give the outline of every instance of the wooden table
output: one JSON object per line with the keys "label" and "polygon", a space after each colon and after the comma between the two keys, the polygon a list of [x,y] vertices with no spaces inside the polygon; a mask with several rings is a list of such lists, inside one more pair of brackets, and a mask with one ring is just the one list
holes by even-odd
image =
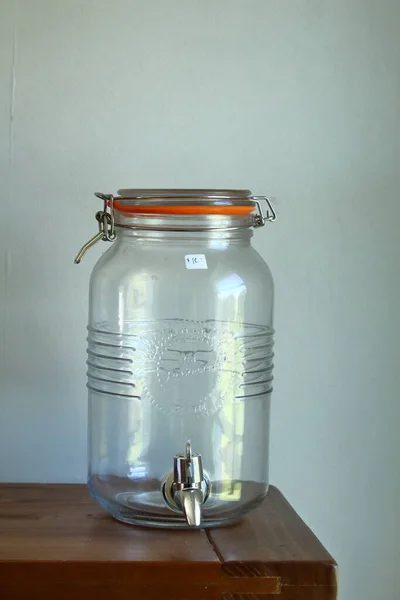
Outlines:
{"label": "wooden table", "polygon": [[90,498],[85,485],[44,485],[0,484],[0,600],[38,599],[45,600],[160,600],[173,598],[179,600],[274,600],[331,600],[336,598],[336,563],[276,488],[272,487],[263,503],[238,525],[210,530],[179,531],[148,529],[120,524],[105,514]]}

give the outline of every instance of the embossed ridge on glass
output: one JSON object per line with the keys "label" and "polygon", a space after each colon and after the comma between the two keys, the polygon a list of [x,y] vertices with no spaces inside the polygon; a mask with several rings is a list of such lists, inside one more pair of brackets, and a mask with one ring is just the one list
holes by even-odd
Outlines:
{"label": "embossed ridge on glass", "polygon": [[129,322],[124,324],[124,333],[116,333],[104,326],[88,327],[88,388],[101,393],[134,397],[151,404],[166,415],[190,413],[209,416],[219,410],[229,397],[238,401],[270,391],[272,386],[273,352],[273,330],[256,325],[215,321],[200,322],[179,319],[159,320],[161,321]]}

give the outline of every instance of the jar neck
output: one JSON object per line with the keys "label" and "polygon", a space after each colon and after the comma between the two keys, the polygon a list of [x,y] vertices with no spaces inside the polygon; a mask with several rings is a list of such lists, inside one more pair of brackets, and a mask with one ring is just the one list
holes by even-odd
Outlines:
{"label": "jar neck", "polygon": [[249,245],[253,232],[252,228],[253,222],[251,216],[213,215],[196,215],[192,216],[172,215],[128,215],[117,212],[115,221],[117,237],[120,241],[133,240],[148,240],[162,242],[168,239],[168,243],[181,242],[185,240],[196,241],[201,244],[218,247],[233,244]]}

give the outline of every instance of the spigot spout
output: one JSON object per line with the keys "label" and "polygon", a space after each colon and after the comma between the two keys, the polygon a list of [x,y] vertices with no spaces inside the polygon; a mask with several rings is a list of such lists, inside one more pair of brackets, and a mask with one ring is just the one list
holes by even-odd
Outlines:
{"label": "spigot spout", "polygon": [[191,527],[199,527],[201,523],[202,507],[204,500],[204,495],[202,489],[186,489],[175,492],[175,499],[177,503],[181,508],[185,516],[187,524]]}

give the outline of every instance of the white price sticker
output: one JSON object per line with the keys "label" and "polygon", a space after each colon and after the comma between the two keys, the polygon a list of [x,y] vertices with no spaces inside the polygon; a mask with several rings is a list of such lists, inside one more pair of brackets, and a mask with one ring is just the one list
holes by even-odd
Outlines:
{"label": "white price sticker", "polygon": [[204,254],[187,254],[189,255],[185,255],[185,265],[187,269],[208,269],[206,258]]}

